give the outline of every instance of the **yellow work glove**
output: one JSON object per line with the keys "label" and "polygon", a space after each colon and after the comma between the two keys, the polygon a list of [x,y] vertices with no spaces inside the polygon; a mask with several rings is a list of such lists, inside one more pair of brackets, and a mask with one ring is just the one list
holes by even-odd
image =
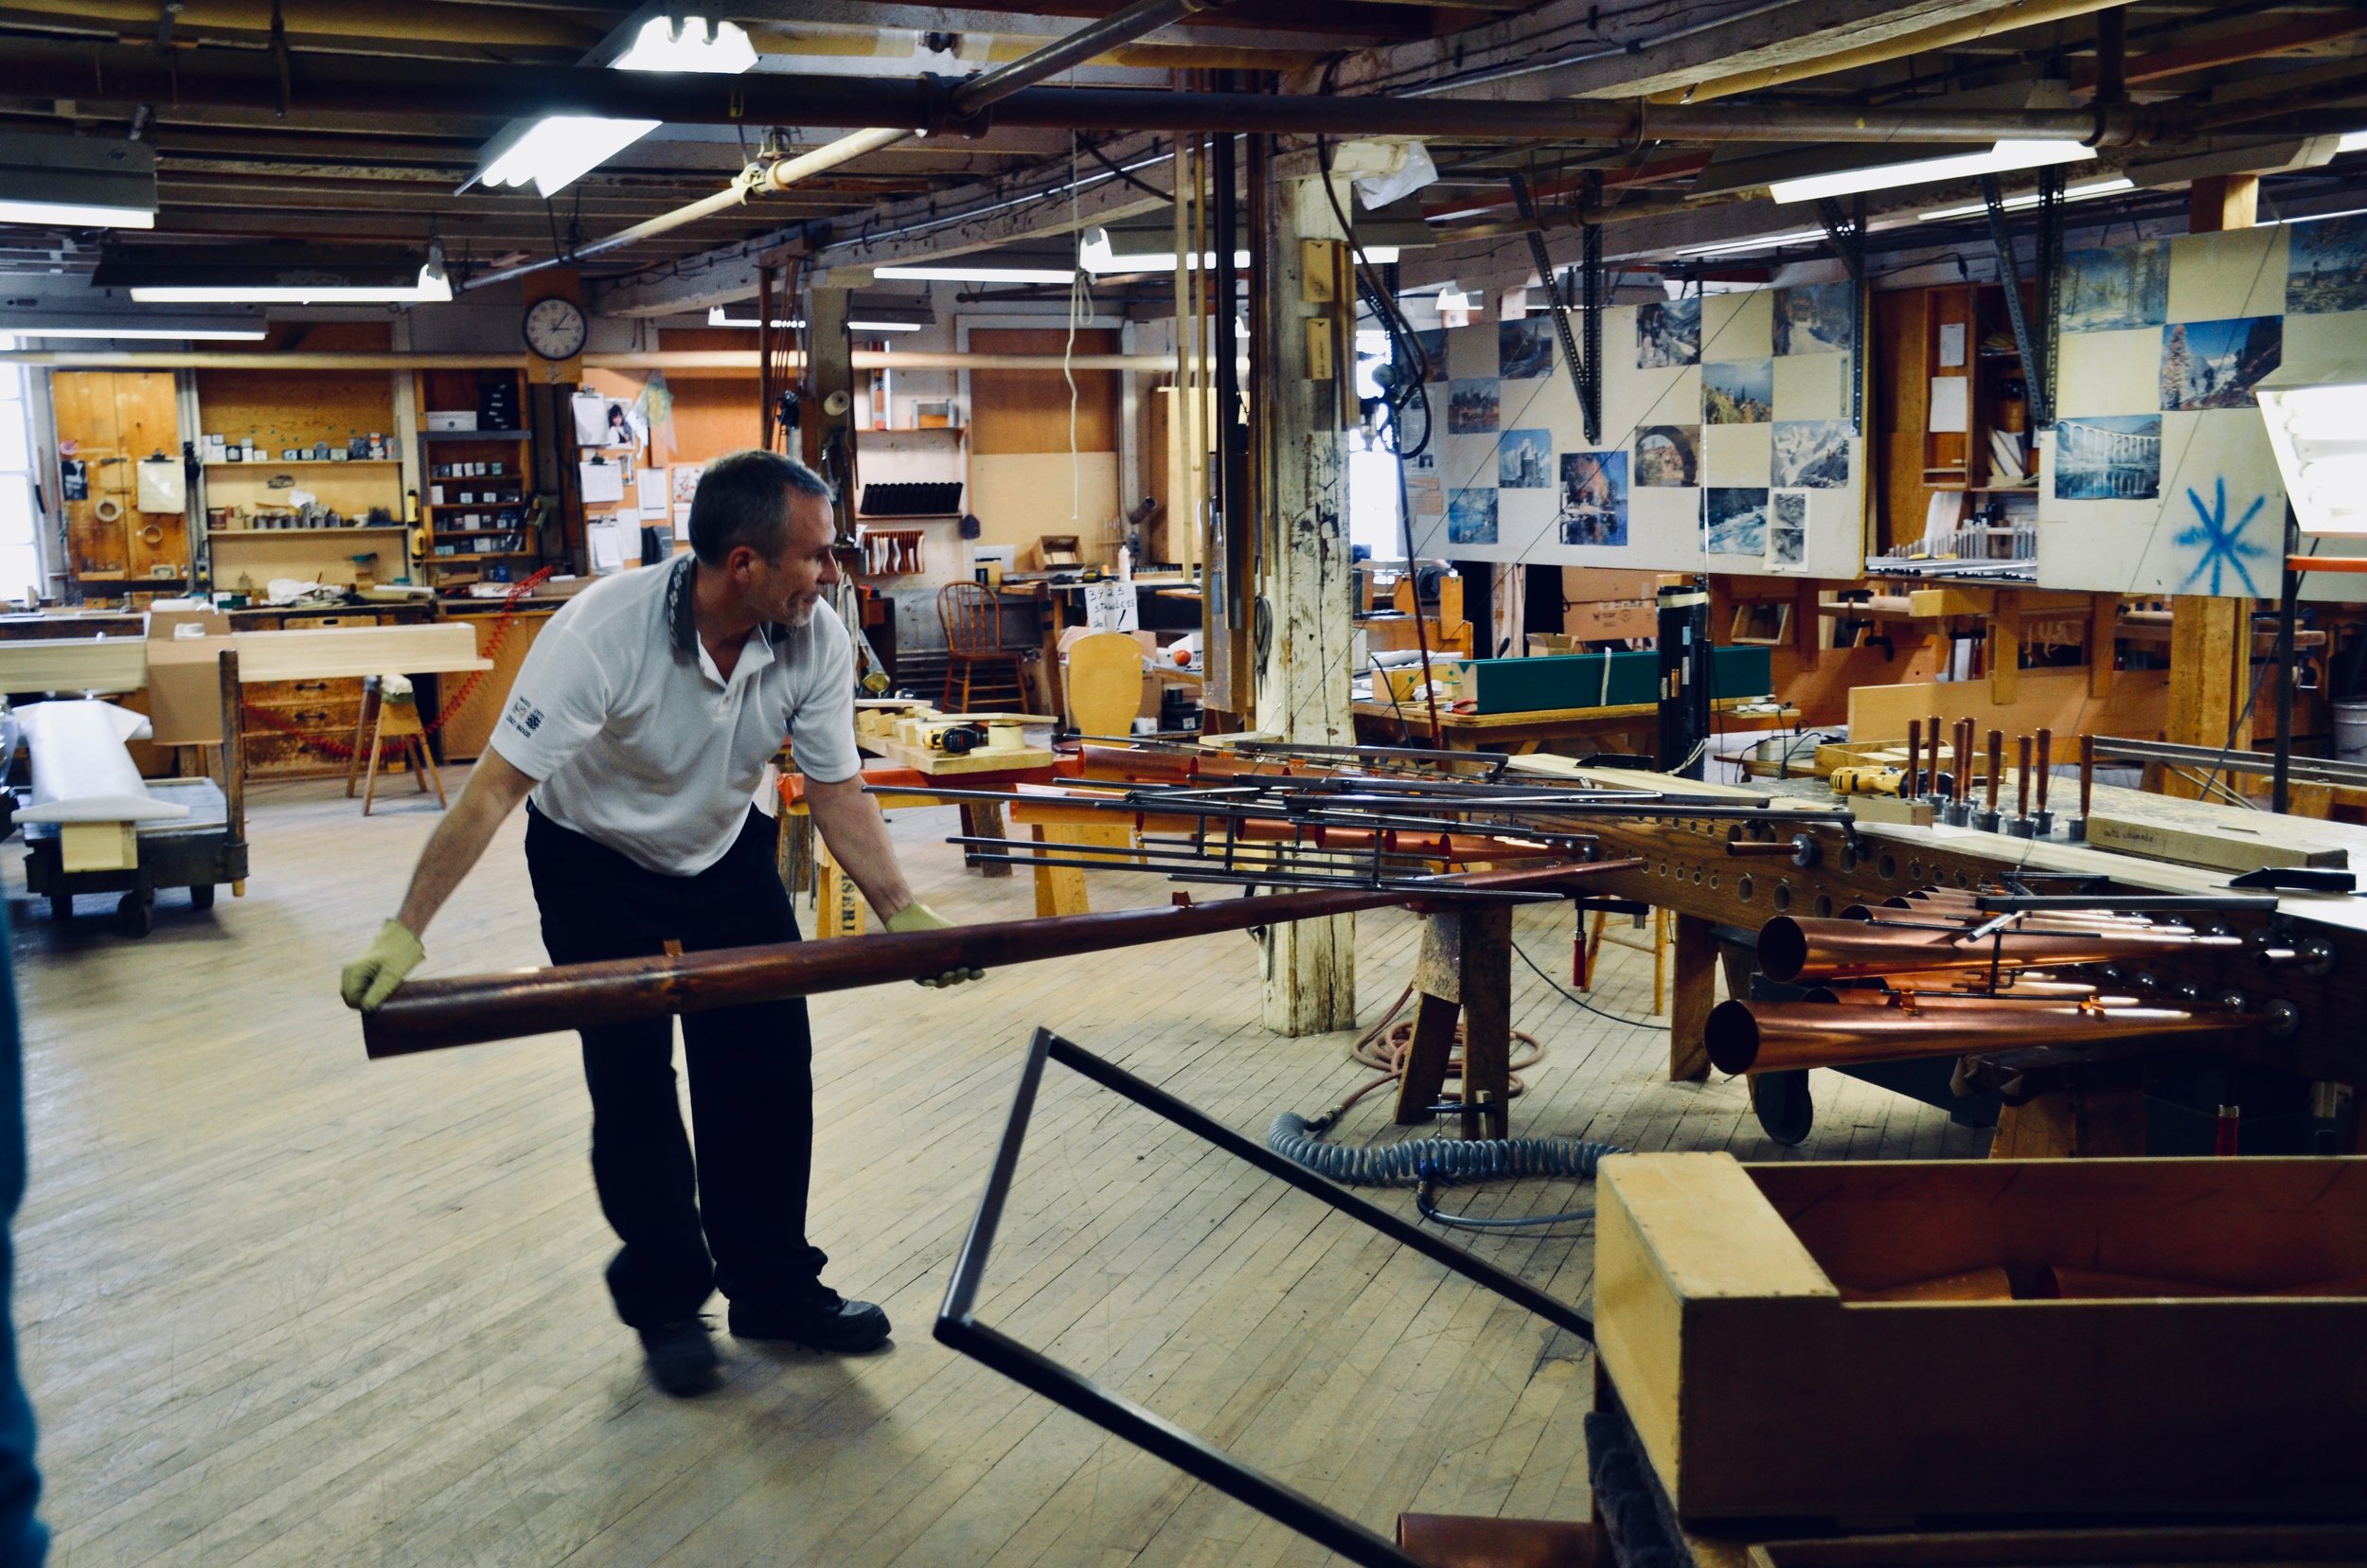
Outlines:
{"label": "yellow work glove", "polygon": [[[899,934],[946,929],[952,924],[920,902],[914,901],[885,919],[886,931]],[[983,979],[984,970],[956,968],[933,977],[920,978],[917,983],[931,988],[955,985],[964,981]]]}
{"label": "yellow work glove", "polygon": [[366,1011],[375,1010],[398,989],[408,973],[425,959],[424,950],[418,936],[396,919],[387,919],[364,953],[342,970],[340,990],[346,1006]]}

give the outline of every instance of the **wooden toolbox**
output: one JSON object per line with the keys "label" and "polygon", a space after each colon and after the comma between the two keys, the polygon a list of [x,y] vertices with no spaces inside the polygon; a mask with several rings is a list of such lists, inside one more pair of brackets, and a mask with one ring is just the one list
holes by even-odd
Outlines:
{"label": "wooden toolbox", "polygon": [[[2288,1520],[2367,1515],[2367,1293],[2301,1297],[2269,1292],[2327,1286],[2367,1292],[2367,1158],[1838,1163],[1744,1167],[1726,1154],[1618,1155],[1601,1166],[1595,1294],[1599,1354],[1660,1481],[1682,1518],[1814,1518],[1860,1527],[1945,1518],[2242,1517]],[[2052,1268],[2180,1284],[2196,1293],[2103,1299],[2022,1299]],[[2015,1292],[2003,1299],[1843,1299],[2002,1266]]]}

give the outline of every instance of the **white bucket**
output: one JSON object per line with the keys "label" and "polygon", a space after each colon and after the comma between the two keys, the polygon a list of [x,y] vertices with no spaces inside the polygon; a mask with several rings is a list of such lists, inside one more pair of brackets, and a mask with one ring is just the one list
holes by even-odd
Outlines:
{"label": "white bucket", "polygon": [[2335,754],[2341,760],[2367,761],[2367,698],[2339,700],[2332,704]]}

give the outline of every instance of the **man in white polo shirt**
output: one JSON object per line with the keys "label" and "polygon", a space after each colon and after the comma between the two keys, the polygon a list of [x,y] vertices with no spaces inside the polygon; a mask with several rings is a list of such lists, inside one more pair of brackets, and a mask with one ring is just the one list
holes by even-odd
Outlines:
{"label": "man in white polo shirt", "polygon": [[[836,582],[830,487],[804,465],[772,453],[747,450],[707,466],[691,508],[691,557],[599,581],[572,599],[548,623],[521,668],[489,751],[425,848],[400,913],[342,976],[344,1000],[362,1009],[380,1006],[424,955],[418,936],[519,800],[528,801],[526,856],[548,953],[555,964],[657,954],[670,939],[692,951],[797,939],[792,906],[775,872],[776,823],[751,805],[767,765],[787,735],[822,837],[893,932],[946,925],[909,893],[876,803],[863,792],[852,722],[855,685],[849,636],[824,597]],[[732,1333],[850,1352],[877,1347],[891,1331],[879,1307],[843,1299],[819,1281],[826,1257],[804,1234],[812,1142],[810,1037],[800,998],[683,1016],[697,1156],[677,1112],[670,1019],[583,1030],[583,1060],[594,1110],[592,1166],[602,1208],[623,1243],[606,1273],[619,1316],[640,1333],[654,1379],[670,1394],[693,1394],[714,1384],[719,1362],[700,1310],[714,1288],[729,1298]]]}

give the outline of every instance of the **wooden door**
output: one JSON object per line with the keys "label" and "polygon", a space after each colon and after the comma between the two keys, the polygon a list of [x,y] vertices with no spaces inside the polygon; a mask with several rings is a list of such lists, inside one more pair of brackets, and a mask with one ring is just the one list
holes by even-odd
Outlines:
{"label": "wooden door", "polygon": [[69,571],[81,581],[154,580],[154,567],[168,567],[172,578],[186,577],[189,555],[186,514],[138,511],[137,461],[160,453],[178,460],[182,451],[174,381],[170,372],[60,372],[52,376],[53,403],[62,459],[82,463],[87,491],[80,499],[65,499]]}

